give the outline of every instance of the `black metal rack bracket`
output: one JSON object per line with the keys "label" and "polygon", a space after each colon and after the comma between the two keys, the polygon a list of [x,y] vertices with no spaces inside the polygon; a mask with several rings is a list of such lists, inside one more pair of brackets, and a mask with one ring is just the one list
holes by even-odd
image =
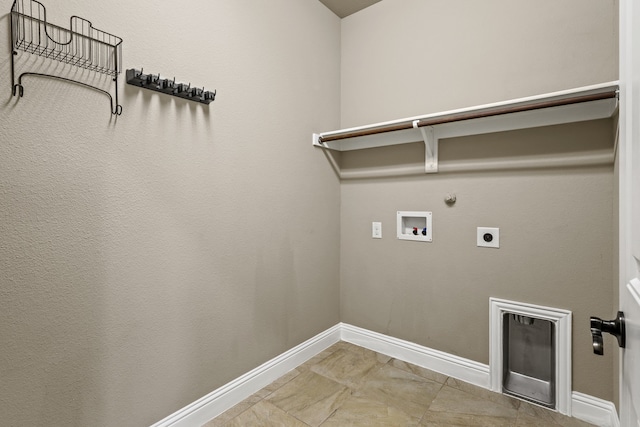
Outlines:
{"label": "black metal rack bracket", "polygon": [[[11,27],[12,49],[11,62],[12,84],[12,95],[21,97],[25,94],[22,79],[26,76],[46,77],[73,83],[96,90],[107,95],[110,100],[112,114],[119,115],[123,112],[118,100],[118,75],[121,71],[120,66],[122,59],[122,38],[94,28],[91,22],[77,16],[71,16],[69,29],[52,24],[47,21],[45,6],[36,0],[14,0],[11,11]],[[28,71],[20,74],[16,80],[15,59],[19,50],[102,74],[112,76],[115,87],[114,95],[102,88],[70,78],[39,72]]]}

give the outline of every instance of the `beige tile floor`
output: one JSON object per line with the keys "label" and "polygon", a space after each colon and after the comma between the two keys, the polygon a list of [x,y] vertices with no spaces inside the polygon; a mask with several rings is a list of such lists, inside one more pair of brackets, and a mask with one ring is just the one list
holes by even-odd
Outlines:
{"label": "beige tile floor", "polygon": [[589,424],[504,395],[498,394],[345,342],[339,342],[206,424],[202,427],[298,426],[302,427],[393,426],[437,427],[442,426],[511,426],[516,427],[553,426],[583,427]]}

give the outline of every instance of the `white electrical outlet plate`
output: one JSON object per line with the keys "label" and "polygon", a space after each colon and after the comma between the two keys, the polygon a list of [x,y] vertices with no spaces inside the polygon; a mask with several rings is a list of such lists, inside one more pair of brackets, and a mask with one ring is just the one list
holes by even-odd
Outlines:
{"label": "white electrical outlet plate", "polygon": [[483,227],[477,227],[477,247],[499,248],[499,228]]}
{"label": "white electrical outlet plate", "polygon": [[381,222],[372,222],[372,238],[382,239],[382,227]]}

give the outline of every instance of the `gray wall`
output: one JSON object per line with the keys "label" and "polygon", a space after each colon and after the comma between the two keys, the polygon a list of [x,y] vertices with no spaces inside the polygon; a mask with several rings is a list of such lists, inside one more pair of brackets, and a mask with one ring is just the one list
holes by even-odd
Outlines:
{"label": "gray wall", "polygon": [[384,0],[342,20],[341,105],[342,127],[348,127],[556,91],[618,79],[617,0],[566,0],[559,2],[552,0],[533,1],[527,0]]}
{"label": "gray wall", "polygon": [[[443,140],[439,143],[442,168],[463,163],[471,166],[467,172],[345,180],[342,185],[341,226],[341,313],[342,321],[488,364],[489,330],[489,296],[568,309],[573,312],[573,389],[608,400],[614,399],[612,350],[603,358],[592,355],[588,319],[597,312],[607,317],[614,312],[613,193],[613,165],[609,163],[570,168],[512,168],[480,171],[484,167],[499,161],[525,161],[541,158],[583,158],[593,153],[613,152],[612,120]],[[615,80],[617,76],[617,4],[612,1],[449,1],[385,0],[342,20],[342,126],[347,127]],[[342,170],[345,176],[363,176],[388,169],[408,170],[424,161],[424,147],[419,144],[348,152],[342,154]],[[395,237],[395,212],[399,210],[433,211],[433,243],[398,241]],[[475,243],[477,226],[500,227],[501,249],[478,249]],[[371,240],[371,221],[383,222],[383,240]],[[445,193],[457,193],[458,201],[452,208],[444,204]]]}
{"label": "gray wall", "polygon": [[[116,119],[109,115],[108,99],[102,94],[51,79],[25,78],[25,98],[10,98],[9,13],[12,1],[1,1],[0,53],[0,209],[0,426],[148,426],[275,356],[339,322],[339,181],[324,155],[309,146],[313,130],[339,127],[339,19],[316,0],[255,0],[167,2],[111,0],[45,1],[51,22],[65,26],[74,13],[123,38],[124,68],[136,68],[219,90],[217,100],[208,107],[124,85],[119,89],[125,113]],[[65,68],[55,64],[46,71],[65,73]]]}

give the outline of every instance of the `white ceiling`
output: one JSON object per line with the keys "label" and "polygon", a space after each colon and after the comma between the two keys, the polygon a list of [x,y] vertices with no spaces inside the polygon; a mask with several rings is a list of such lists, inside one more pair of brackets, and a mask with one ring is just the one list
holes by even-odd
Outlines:
{"label": "white ceiling", "polygon": [[341,18],[343,18],[381,1],[382,0],[321,0],[319,1]]}

